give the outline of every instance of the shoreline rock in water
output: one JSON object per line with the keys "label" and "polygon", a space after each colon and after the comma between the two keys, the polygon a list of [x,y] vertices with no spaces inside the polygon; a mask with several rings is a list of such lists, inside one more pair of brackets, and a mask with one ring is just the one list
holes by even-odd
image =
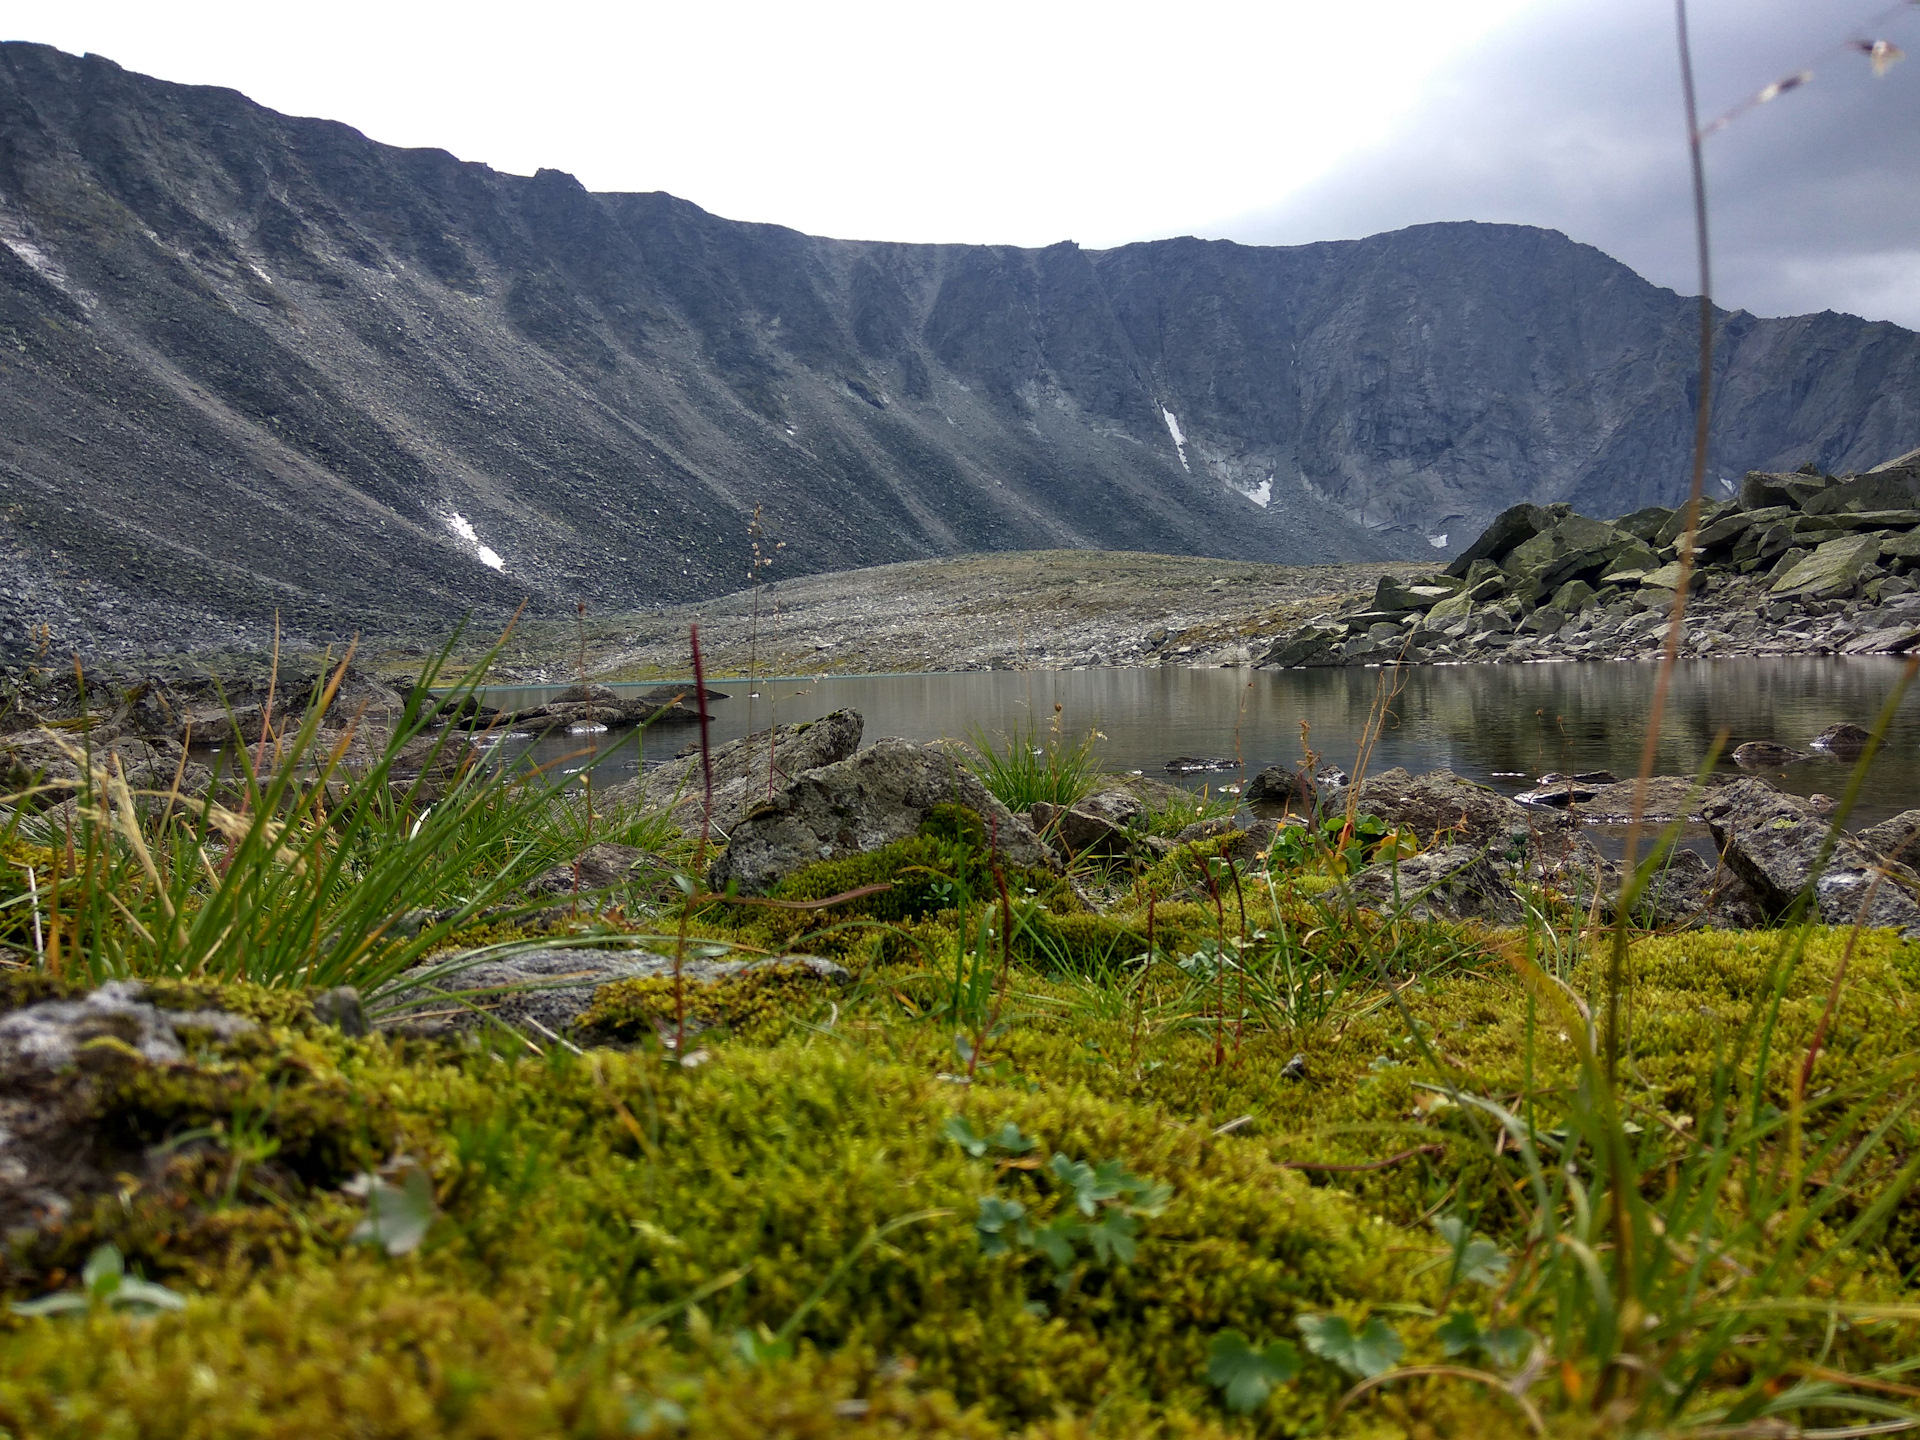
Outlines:
{"label": "shoreline rock in water", "polygon": [[[1567,505],[1520,504],[1507,510],[1443,572],[1411,579],[1382,574],[1369,604],[1344,614],[1317,616],[1272,644],[1258,664],[1265,668],[1652,658],[1663,650],[1681,573],[1680,551],[1685,511],[1652,506],[1610,522],[1574,514]],[[1898,654],[1920,645],[1920,461],[1911,455],[1862,475],[1748,473],[1737,499],[1702,504],[1680,654],[1688,656],[1807,654]]]}

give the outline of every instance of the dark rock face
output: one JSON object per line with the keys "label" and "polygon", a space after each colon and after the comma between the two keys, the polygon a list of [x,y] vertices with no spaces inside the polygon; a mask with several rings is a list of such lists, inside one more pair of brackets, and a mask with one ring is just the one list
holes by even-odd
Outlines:
{"label": "dark rock face", "polygon": [[[1094,546],[1295,562],[1435,554],[1517,502],[1560,500],[1606,515],[1677,498],[1690,426],[1693,307],[1590,248],[1530,227],[1452,224],[1285,250],[1176,239],[1104,251],[843,242],[723,220],[664,194],[591,195],[565,173],[505,176],[438,151],[385,148],[340,125],[272,114],[230,91],[165,84],[37,44],[0,46],[0,511],[21,517],[0,549],[0,602],[65,637],[166,635],[215,624],[253,639],[278,607],[293,628],[318,635],[545,603],[622,608],[726,592],[746,574],[756,501],[791,574],[972,550]],[[1896,327],[1828,314],[1782,321],[1721,316],[1715,472],[1859,464],[1906,447],[1904,398],[1920,388],[1920,340]]]}
{"label": "dark rock face", "polygon": [[751,811],[733,831],[726,853],[713,865],[708,882],[717,891],[734,881],[744,893],[762,893],[805,864],[866,852],[915,835],[937,805],[958,804],[978,813],[994,836],[1000,854],[1010,864],[1054,870],[1059,862],[1027,824],[1007,809],[947,747],[887,738],[839,763],[803,772],[768,802]]}
{"label": "dark rock face", "polygon": [[[1808,884],[1830,824],[1809,803],[1757,780],[1744,780],[1716,791],[1703,810],[1727,865],[1742,876],[1769,917],[1781,916]],[[1850,925],[1859,920],[1871,927],[1893,927],[1911,938],[1920,938],[1920,908],[1906,888],[1915,878],[1904,866],[1892,867],[1895,877],[1876,882],[1875,868],[1885,863],[1857,838],[1841,835],[1813,890],[1819,920],[1830,925]]]}

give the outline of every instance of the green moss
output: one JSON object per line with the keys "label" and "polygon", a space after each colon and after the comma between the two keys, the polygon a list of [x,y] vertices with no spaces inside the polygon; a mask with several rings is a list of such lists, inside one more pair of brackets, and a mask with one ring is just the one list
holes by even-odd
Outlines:
{"label": "green moss", "polygon": [[[1229,1418],[1204,1376],[1209,1344],[1222,1330],[1297,1341],[1303,1313],[1390,1318],[1415,1365],[1445,1361],[1434,1324],[1451,1304],[1490,1305],[1482,1287],[1445,1295],[1444,1254],[1426,1220],[1471,1203],[1477,1228],[1517,1255],[1529,1224],[1512,1162],[1468,1109],[1435,1102],[1435,1082],[1540,1105],[1544,1130],[1576,1080],[1574,995],[1595,1000],[1602,967],[1568,959],[1558,984],[1530,988],[1500,955],[1522,943],[1415,925],[1369,940],[1435,959],[1379,985],[1355,931],[1301,932],[1317,997],[1353,966],[1359,979],[1317,1010],[1292,991],[1268,1001],[1161,962],[1146,972],[1107,963],[1144,949],[1144,910],[1035,916],[1062,961],[1037,946],[976,1009],[953,1006],[911,938],[950,958],[957,914],[937,910],[893,921],[877,967],[824,1008],[818,987],[776,967],[689,993],[711,1061],[688,1070],[654,1048],[531,1055],[340,1037],[277,996],[183,988],[170,999],[244,1007],[267,1027],[254,1043],[199,1047],[192,1064],[94,1072],[97,1125],[128,1146],[204,1128],[233,1138],[249,1125],[281,1148],[240,1168],[233,1145],[210,1139],[84,1201],[64,1226],[15,1251],[1,1279],[16,1298],[66,1287],[91,1246],[107,1240],[192,1300],[179,1317],[0,1322],[0,1427],[16,1435],[617,1435],[682,1410],[689,1435],[1125,1435],[1517,1433],[1510,1400],[1444,1376],[1401,1380],[1329,1418],[1352,1379],[1314,1357],[1254,1423]],[[1701,933],[1636,942],[1623,1100],[1643,1116],[1691,1114],[1774,964],[1780,936]],[[981,1136],[1011,1123],[1049,1157],[1118,1165],[1173,1188],[1163,1213],[1140,1219],[1131,1263],[1081,1258],[1063,1286],[1037,1253],[987,1254],[973,1225],[983,1196],[1020,1204],[1038,1225],[1069,1213],[1073,1199],[1049,1171],[997,1151],[975,1158],[945,1133],[956,1114]],[[1920,947],[1874,932],[1857,939],[1813,1087],[1897,1074],[1920,1048]],[[431,1173],[438,1212],[419,1251],[395,1258],[351,1240],[363,1208],[338,1183],[400,1151]],[[1756,1104],[1786,1105],[1849,938],[1818,931],[1787,988]],[[1719,1404],[1767,1345],[1823,1365],[1888,1363],[1915,1352],[1912,1326],[1829,1328],[1817,1317],[1784,1322],[1708,1377]],[[1919,1225],[1910,1200],[1869,1250],[1835,1256],[1829,1293],[1911,1304]],[[641,1036],[672,1014],[671,981],[606,986],[588,1019],[605,1035]],[[1162,951],[1214,937],[1223,923],[1210,900],[1155,906]],[[1559,1435],[1598,1433],[1550,1375],[1531,1392]],[[1905,1130],[1857,1176],[1863,1195],[1906,1159],[1916,1134]],[[794,1356],[744,1361],[740,1332],[758,1348],[793,1319]],[[1903,1090],[1872,1100],[1855,1129],[1891,1115]],[[1842,1127],[1840,1099],[1820,1099],[1812,1129]],[[956,1055],[955,1034],[981,1040],[973,1075]],[[1251,896],[1253,928],[1279,922]]]}
{"label": "green moss", "polygon": [[579,1022],[581,1029],[610,1040],[633,1041],[674,1029],[683,999],[687,1021],[701,1030],[717,1026],[737,1035],[755,1033],[769,1026],[783,1027],[820,997],[822,982],[820,975],[804,964],[762,966],[707,982],[686,982],[678,988],[670,977],[622,980],[600,987]]}

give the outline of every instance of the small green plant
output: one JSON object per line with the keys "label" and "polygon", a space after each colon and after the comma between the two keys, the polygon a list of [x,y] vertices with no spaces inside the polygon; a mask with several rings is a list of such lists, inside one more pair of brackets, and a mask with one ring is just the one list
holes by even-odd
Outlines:
{"label": "small green plant", "polygon": [[1239,1330],[1227,1330],[1216,1335],[1210,1344],[1206,1374],[1209,1382],[1221,1391],[1225,1407],[1237,1414],[1250,1414],[1265,1404],[1273,1390],[1294,1380],[1300,1372],[1300,1354],[1292,1342],[1280,1338],[1257,1350]]}
{"label": "small green plant", "polygon": [[1031,1153],[1038,1146],[1009,1121],[990,1138],[976,1135],[964,1117],[954,1116],[946,1125],[946,1136],[977,1159],[997,1150],[999,1170],[1024,1172],[1045,1180],[1071,1204],[1047,1222],[1036,1222],[1025,1202],[993,1194],[980,1197],[975,1228],[983,1254],[999,1256],[1028,1251],[1044,1256],[1054,1267],[1056,1285],[1066,1289],[1079,1265],[1130,1265],[1136,1257],[1139,1219],[1160,1216],[1173,1195],[1170,1185],[1136,1176],[1115,1159],[1090,1166],[1056,1151],[1043,1168]]}
{"label": "small green plant", "polygon": [[86,1313],[100,1309],[128,1312],[140,1316],[184,1309],[185,1298],[160,1285],[127,1274],[123,1256],[115,1246],[108,1244],[94,1248],[84,1266],[79,1290],[58,1292],[33,1301],[13,1302],[9,1307],[14,1314],[25,1317],[44,1317]]}
{"label": "small green plant", "polygon": [[1340,1315],[1311,1315],[1300,1317],[1297,1323],[1308,1351],[1357,1378],[1371,1378],[1384,1374],[1395,1366],[1404,1353],[1404,1343],[1391,1325],[1380,1316],[1372,1316],[1357,1327]]}

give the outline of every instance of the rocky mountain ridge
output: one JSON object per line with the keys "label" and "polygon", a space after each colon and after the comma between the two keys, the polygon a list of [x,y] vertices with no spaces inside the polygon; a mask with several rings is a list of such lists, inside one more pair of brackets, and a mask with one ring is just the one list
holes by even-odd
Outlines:
{"label": "rocky mountain ridge", "polygon": [[[511,177],[439,152],[382,147],[341,124],[279,116],[230,91],[172,85],[40,45],[0,45],[0,601],[8,646],[114,635],[156,648],[257,642],[276,612],[309,635],[440,625],[464,612],[641,608],[738,589],[759,551],[787,575],[967,552],[1055,547],[1141,549],[1287,563],[1451,555],[1494,514],[1521,499],[1613,515],[1678,498],[1690,429],[1693,306],[1590,248],[1528,227],[1453,224],[1287,249],[1174,239],[1101,251],[840,241],[723,220],[667,195],[593,195],[559,171]],[[1920,336],[1832,313],[1777,321],[1730,313],[1720,318],[1715,471],[1857,466],[1910,445],[1920,422]]]}

